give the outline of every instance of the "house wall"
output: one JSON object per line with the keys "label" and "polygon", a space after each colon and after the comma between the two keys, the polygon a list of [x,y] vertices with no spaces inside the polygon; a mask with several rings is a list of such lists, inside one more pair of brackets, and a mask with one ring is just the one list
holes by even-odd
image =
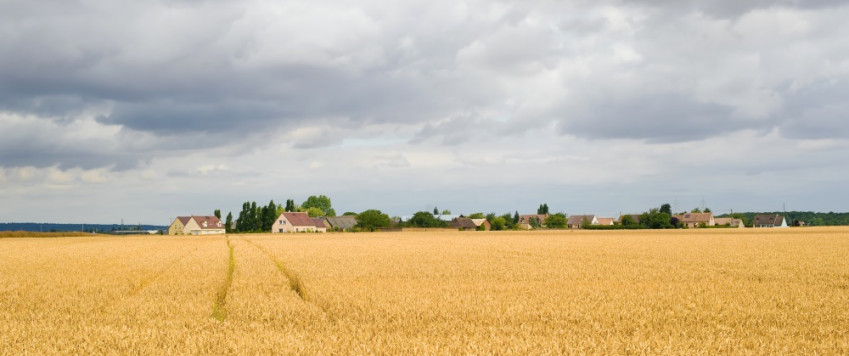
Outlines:
{"label": "house wall", "polygon": [[181,235],[185,233],[185,227],[179,219],[175,219],[175,220],[169,227],[169,235]]}
{"label": "house wall", "polygon": [[183,230],[184,235],[185,234],[197,235],[201,234],[199,232],[201,229],[197,223],[192,217],[186,224]]}
{"label": "house wall", "polygon": [[282,215],[277,218],[272,226],[272,233],[286,233],[295,231],[294,226],[286,219]]}

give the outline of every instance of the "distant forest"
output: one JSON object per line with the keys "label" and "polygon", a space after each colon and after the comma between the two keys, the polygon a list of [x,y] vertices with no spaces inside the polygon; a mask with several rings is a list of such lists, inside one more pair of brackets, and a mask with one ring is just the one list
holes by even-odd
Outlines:
{"label": "distant forest", "polygon": [[[742,214],[744,223],[748,226],[753,219],[755,215],[762,214],[776,214],[784,216],[789,226],[796,225],[799,221],[803,222],[808,226],[828,226],[849,225],[849,212],[845,213],[838,213],[830,212],[826,213],[810,212],[790,211],[788,212],[752,212],[734,213],[735,217]],[[728,213],[723,215],[718,215],[718,217],[729,217]]]}
{"label": "distant forest", "polygon": [[86,232],[109,233],[116,231],[124,231],[167,230],[167,226],[155,225],[130,225],[110,224],[67,224],[45,223],[0,223],[0,231],[19,231],[42,232],[56,232],[79,231]]}

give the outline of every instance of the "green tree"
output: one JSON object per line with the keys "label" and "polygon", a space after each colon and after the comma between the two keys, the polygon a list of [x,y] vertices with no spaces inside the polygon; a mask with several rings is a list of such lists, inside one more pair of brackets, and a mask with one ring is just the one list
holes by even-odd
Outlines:
{"label": "green tree", "polygon": [[433,215],[439,215],[439,211],[437,207],[434,207],[433,211]]}
{"label": "green tree", "polygon": [[509,215],[511,214],[510,213],[506,213],[500,217],[504,218],[504,230],[511,230],[517,226],[514,222],[513,224],[513,217]]}
{"label": "green tree", "polygon": [[482,213],[473,213],[468,216],[468,218],[473,219],[484,219],[485,217],[486,216]]}
{"label": "green tree", "polygon": [[450,215],[451,213],[451,211],[446,209],[447,210],[443,210],[442,213],[442,215]]}
{"label": "green tree", "polygon": [[306,201],[301,204],[301,208],[307,211],[311,208],[317,208],[321,210],[323,215],[321,216],[335,216],[335,211],[333,211],[331,201],[327,196],[323,195],[313,196],[308,197]]}
{"label": "green tree", "polygon": [[541,215],[545,214],[549,214],[549,208],[547,204],[548,203],[545,203],[540,205],[537,211],[537,214]]}
{"label": "green tree", "polygon": [[540,227],[541,225],[541,223],[538,217],[534,216],[535,217],[531,217],[528,221],[530,226],[535,229]]}
{"label": "green tree", "polygon": [[514,216],[513,214],[512,221],[513,225],[514,225],[518,224],[520,219],[520,215],[519,215],[518,211],[515,211]]}
{"label": "green tree", "polygon": [[363,212],[357,215],[357,224],[360,228],[364,229],[368,229],[369,231],[373,231],[378,228],[388,227],[391,226],[391,220],[388,215],[384,214],[379,210],[371,209]]}
{"label": "green tree", "polygon": [[277,205],[271,200],[268,205],[262,208],[261,213],[261,217],[260,230],[264,232],[270,232],[275,221],[278,215],[276,214],[278,209]]}
{"label": "green tree", "polygon": [[232,230],[233,217],[232,212],[228,212],[226,219],[225,226],[225,232],[228,233],[232,233],[233,228]]}
{"label": "green tree", "polygon": [[665,213],[671,216],[672,215],[671,206],[670,204],[666,203],[664,204],[662,204],[659,210],[659,212]]}
{"label": "green tree", "polygon": [[[637,225],[634,219],[631,215],[624,215],[621,219],[621,225],[625,227],[631,227],[635,225]],[[667,205],[669,204],[664,204]]]}
{"label": "green tree", "polygon": [[706,213],[710,213],[711,211],[710,209],[706,207],[703,212]]}
{"label": "green tree", "polygon": [[293,212],[297,211],[297,207],[295,205],[294,200],[290,199],[287,199],[285,209],[286,212]]}
{"label": "green tree", "polygon": [[490,222],[492,231],[493,230],[505,230],[506,226],[506,220],[504,217],[498,216],[500,217],[496,217],[491,221]]}
{"label": "green tree", "polygon": [[639,219],[639,224],[645,228],[656,229],[666,229],[674,227],[671,220],[672,218],[668,214],[660,212],[658,209],[651,209],[650,211],[642,214]]}
{"label": "green tree", "polygon": [[348,211],[348,212],[343,213],[343,216],[354,216],[358,215],[357,213]]}
{"label": "green tree", "polygon": [[311,207],[306,210],[309,217],[321,217],[325,216],[325,213],[320,209],[315,207]]}
{"label": "green tree", "polygon": [[697,208],[695,208],[691,210],[691,213],[700,213],[702,212],[701,209]]}
{"label": "green tree", "polygon": [[557,213],[548,216],[545,220],[545,226],[549,228],[557,229],[561,229],[567,227],[567,219],[564,213]]}
{"label": "green tree", "polygon": [[421,211],[415,213],[408,221],[409,226],[414,227],[442,227],[445,225],[443,221],[435,218],[434,215],[426,211]]}
{"label": "green tree", "polygon": [[219,220],[220,222],[221,218],[221,213],[220,209],[215,209],[214,212],[214,216],[216,216]]}

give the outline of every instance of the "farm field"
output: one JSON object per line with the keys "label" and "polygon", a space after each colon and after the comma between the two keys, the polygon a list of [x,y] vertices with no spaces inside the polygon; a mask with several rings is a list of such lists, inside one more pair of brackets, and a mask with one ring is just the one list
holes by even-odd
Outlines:
{"label": "farm field", "polygon": [[124,237],[0,238],[0,354],[482,354],[849,354],[849,228],[736,229],[732,230],[467,232],[439,231],[338,234],[238,235],[203,237],[136,236]]}

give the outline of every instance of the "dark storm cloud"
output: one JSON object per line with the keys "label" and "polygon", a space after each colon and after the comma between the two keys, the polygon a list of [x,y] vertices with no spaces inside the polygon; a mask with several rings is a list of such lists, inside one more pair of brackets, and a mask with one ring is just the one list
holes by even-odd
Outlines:
{"label": "dark storm cloud", "polygon": [[616,138],[641,139],[651,142],[677,142],[699,140],[716,135],[741,129],[739,125],[731,117],[729,108],[714,104],[699,103],[689,98],[674,94],[662,94],[660,95],[639,95],[619,100],[611,100],[594,103],[586,113],[566,118],[562,122],[560,128],[562,133],[592,138]]}
{"label": "dark storm cloud", "polygon": [[849,96],[849,81],[843,80],[823,81],[814,82],[797,89],[787,89],[786,96],[786,109],[784,113],[784,122],[780,127],[781,134],[786,137],[811,139],[820,138],[834,138],[843,139],[849,136]]}
{"label": "dark storm cloud", "polygon": [[[741,35],[727,25],[685,28],[681,13],[702,13],[715,17],[736,17],[758,8],[818,9],[844,5],[836,1],[643,1],[606,1],[613,9],[583,3],[518,2],[418,3],[397,4],[325,2],[307,4],[222,1],[142,2],[121,4],[71,1],[2,3],[0,7],[0,113],[38,117],[20,125],[46,120],[63,126],[90,117],[103,126],[120,127],[122,135],[151,135],[132,147],[114,144],[126,136],[103,139],[113,149],[103,150],[67,137],[61,129],[45,134],[4,134],[0,166],[131,166],[173,150],[192,150],[257,141],[255,136],[321,125],[358,129],[378,122],[422,128],[412,143],[433,142],[459,146],[475,135],[509,135],[556,122],[563,134],[596,139],[627,138],[656,142],[699,140],[739,130],[779,128],[788,137],[838,137],[848,131],[841,116],[847,85],[828,81],[845,74],[810,73],[814,83],[791,91],[762,78],[781,72],[784,64],[754,68],[767,74],[750,78],[751,69],[739,69],[738,61],[763,54],[759,42],[736,41]],[[748,108],[733,99],[763,92],[777,97],[777,105]],[[310,136],[291,143],[294,148],[316,148],[339,142]],[[815,42],[827,31],[813,32],[786,40],[797,43]],[[618,64],[616,48],[632,51],[635,58]],[[698,92],[716,78],[728,80],[712,92]],[[833,46],[844,36],[840,28],[822,46]],[[717,26],[727,32],[718,40],[710,36]],[[562,87],[538,85],[563,82]],[[716,41],[702,44],[704,36]],[[530,80],[550,76],[551,81]],[[744,109],[758,113],[746,117]],[[846,59],[838,56],[836,66]]]}
{"label": "dark storm cloud", "polygon": [[57,134],[57,130],[45,134],[30,132],[0,133],[0,165],[8,167],[16,167],[31,166],[39,168],[55,166],[61,169],[78,168],[89,169],[110,166],[117,170],[123,170],[135,167],[147,156],[139,152],[135,152],[128,150],[116,150],[114,144],[108,138],[77,140],[69,139]]}

